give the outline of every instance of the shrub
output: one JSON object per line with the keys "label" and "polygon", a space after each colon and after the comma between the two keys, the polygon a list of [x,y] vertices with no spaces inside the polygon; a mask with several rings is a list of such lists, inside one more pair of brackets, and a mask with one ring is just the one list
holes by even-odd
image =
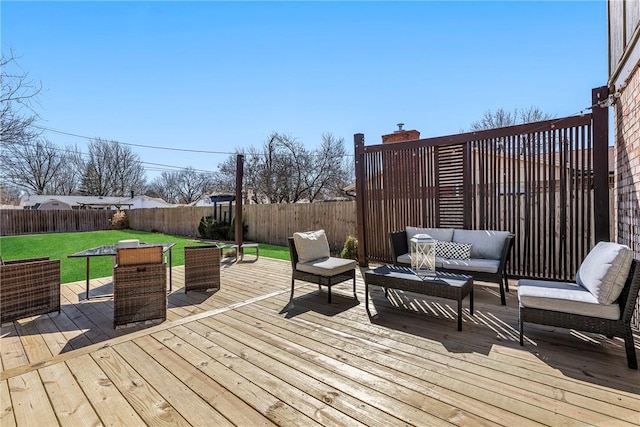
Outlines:
{"label": "shrub", "polygon": [[[215,220],[212,216],[207,216],[201,218],[198,228],[198,232],[202,238],[214,240],[233,240],[235,236],[234,219],[231,224]],[[247,231],[248,227],[249,226],[243,225],[243,238]]]}
{"label": "shrub", "polygon": [[127,216],[125,212],[120,210],[113,215],[110,221],[111,225],[111,228],[116,230],[127,229],[129,228],[129,221]]}
{"label": "shrub", "polygon": [[353,236],[349,235],[346,239],[342,250],[340,254],[341,258],[353,259],[357,259],[357,247],[358,243],[357,239]]}

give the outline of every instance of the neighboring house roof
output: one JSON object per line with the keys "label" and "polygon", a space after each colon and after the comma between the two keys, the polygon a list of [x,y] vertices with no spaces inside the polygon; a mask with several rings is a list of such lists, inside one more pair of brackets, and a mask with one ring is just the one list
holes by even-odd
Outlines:
{"label": "neighboring house roof", "polygon": [[55,203],[63,204],[69,208],[75,209],[118,208],[125,207],[130,208],[132,204],[130,197],[111,197],[89,196],[74,196],[42,195],[35,194],[23,196],[20,204],[26,209],[38,209],[39,206]]}
{"label": "neighboring house roof", "polygon": [[167,203],[164,199],[142,195],[138,195],[128,199],[131,204],[132,204],[131,209],[152,208],[162,208],[175,207],[179,205]]}

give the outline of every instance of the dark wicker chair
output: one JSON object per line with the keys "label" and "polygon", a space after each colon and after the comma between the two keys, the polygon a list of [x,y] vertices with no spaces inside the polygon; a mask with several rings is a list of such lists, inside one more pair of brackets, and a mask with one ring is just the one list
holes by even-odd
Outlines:
{"label": "dark wicker chair", "polygon": [[9,322],[23,318],[56,311],[60,312],[60,260],[49,260],[49,258],[34,258],[9,261],[4,261],[0,267],[0,323]]}
{"label": "dark wicker chair", "polygon": [[185,293],[192,290],[220,289],[220,271],[221,249],[215,245],[207,246],[193,246],[184,248],[185,258],[185,264],[184,268],[185,274]]}
{"label": "dark wicker chair", "polygon": [[114,328],[118,325],[147,320],[157,319],[166,320],[167,302],[167,291],[166,266],[163,261],[163,246],[152,246],[150,247],[128,248],[118,249],[117,256],[118,263],[114,269],[113,281],[114,285]]}
{"label": "dark wicker chair", "polygon": [[356,291],[355,268],[348,271],[339,273],[334,275],[325,275],[315,274],[298,270],[296,267],[299,261],[299,257],[295,245],[293,237],[289,237],[288,241],[290,252],[290,256],[292,268],[291,289],[290,299],[293,299],[294,291],[294,283],[296,279],[317,284],[320,292],[322,286],[327,286],[328,290],[328,303],[331,303],[331,287],[339,283],[349,280],[353,280],[353,288],[354,296],[356,296]]}
{"label": "dark wicker chair", "polygon": [[[476,280],[497,283],[500,287],[501,305],[506,305],[506,296],[505,292],[509,292],[508,277],[506,271],[506,267],[508,263],[511,250],[514,243],[514,239],[515,235],[511,234],[506,240],[504,244],[500,261],[500,266],[496,273],[453,269],[448,267],[441,270],[445,272],[464,275],[471,275]],[[393,265],[402,265],[397,262],[397,257],[401,255],[409,252],[409,248],[408,244],[406,231],[399,231],[397,232],[391,232],[389,235],[393,260]]]}
{"label": "dark wicker chair", "polygon": [[618,300],[621,315],[620,319],[613,320],[548,310],[520,306],[519,313],[519,332],[520,346],[524,345],[523,340],[523,324],[526,322],[577,330],[601,334],[610,338],[615,337],[624,338],[628,365],[632,369],[638,369],[637,359],[635,351],[633,334],[631,328],[631,322],[640,288],[640,261],[633,260],[629,275]]}

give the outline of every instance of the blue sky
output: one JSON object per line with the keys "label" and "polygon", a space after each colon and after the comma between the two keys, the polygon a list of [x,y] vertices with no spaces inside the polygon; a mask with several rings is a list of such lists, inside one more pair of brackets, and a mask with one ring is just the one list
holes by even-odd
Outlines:
{"label": "blue sky", "polygon": [[[242,147],[260,147],[272,131],[290,134],[310,148],[318,146],[324,132],[344,138],[351,153],[354,133],[364,133],[367,144],[379,144],[381,135],[395,131],[398,121],[428,137],[446,135],[465,130],[487,110],[539,107],[545,112],[559,117],[578,113],[591,104],[591,89],[607,83],[607,42],[606,1],[478,2],[3,2],[0,6],[2,50],[13,48],[23,69],[43,84],[39,110],[41,126],[83,136],[116,140],[126,143],[227,153]],[[133,147],[144,162],[214,171],[227,154],[188,153]],[[46,131],[44,135],[58,145],[76,144],[83,150],[87,140]],[[151,167],[146,174],[151,179],[159,173]]]}

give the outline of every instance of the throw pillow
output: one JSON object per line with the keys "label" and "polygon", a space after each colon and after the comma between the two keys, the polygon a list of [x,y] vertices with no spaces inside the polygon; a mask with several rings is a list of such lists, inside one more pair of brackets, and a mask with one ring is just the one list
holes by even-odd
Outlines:
{"label": "throw pillow", "polygon": [[631,267],[633,257],[633,253],[628,246],[612,242],[599,242],[589,253],[585,258],[580,267],[576,275],[576,282],[591,292],[597,299],[600,304],[612,304],[617,300],[623,288]]}
{"label": "throw pillow", "polygon": [[436,241],[436,256],[447,259],[451,259],[468,260],[470,259],[472,244],[466,243],[461,243],[441,241]]}
{"label": "throw pillow", "polygon": [[317,259],[330,257],[330,251],[327,238],[324,230],[316,230],[318,231],[300,232],[293,233],[295,247],[298,253],[299,261],[301,263],[306,263]]}

